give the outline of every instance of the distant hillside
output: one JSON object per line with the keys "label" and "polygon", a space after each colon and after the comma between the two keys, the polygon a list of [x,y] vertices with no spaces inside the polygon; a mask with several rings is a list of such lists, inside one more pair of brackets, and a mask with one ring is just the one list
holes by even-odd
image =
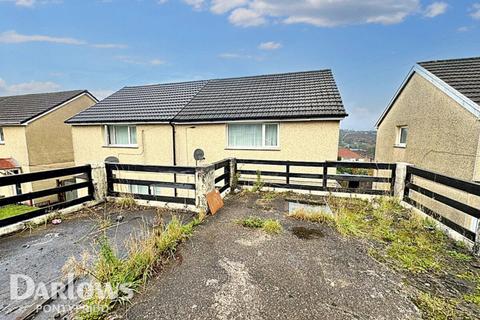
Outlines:
{"label": "distant hillside", "polygon": [[373,159],[375,155],[376,133],[375,131],[364,131],[344,130],[340,130],[340,147],[346,147],[364,154]]}

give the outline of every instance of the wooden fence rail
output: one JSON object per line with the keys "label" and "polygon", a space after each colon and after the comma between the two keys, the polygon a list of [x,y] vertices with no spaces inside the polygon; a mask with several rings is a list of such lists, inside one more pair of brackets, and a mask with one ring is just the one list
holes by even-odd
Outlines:
{"label": "wooden fence rail", "polygon": [[475,183],[453,178],[440,174],[410,166],[408,166],[407,171],[405,185],[404,201],[419,209],[472,241],[476,240],[476,233],[460,225],[437,212],[420,201],[412,198],[415,192],[436,202],[457,210],[471,217],[478,219],[480,218],[480,209],[454,199],[450,196],[448,196],[430,190],[426,187],[414,182],[414,177],[416,176],[441,186],[455,189],[476,196],[480,196],[480,185]]}
{"label": "wooden fence rail", "polygon": [[[240,175],[255,175],[260,174],[262,180],[266,177],[281,177],[285,178],[285,182],[277,182],[261,181],[264,187],[278,188],[317,191],[343,192],[379,195],[393,194],[395,179],[396,164],[389,163],[340,162],[331,161],[321,162],[293,161],[270,160],[236,159],[237,165],[243,164],[261,166],[285,166],[284,171],[275,171],[259,169],[259,167],[252,169],[236,169]],[[389,177],[367,175],[363,174],[335,174],[329,173],[329,168],[339,168],[385,170],[389,172]],[[368,188],[358,188],[336,187],[329,186],[329,181],[366,182],[372,183],[372,187]],[[294,172],[293,167],[312,168],[321,172],[315,173],[310,173]],[[373,188],[373,183],[385,183],[389,185],[388,190],[376,189]],[[316,184],[292,183],[292,178],[310,179],[309,182]],[[252,185],[255,181],[239,179],[238,185]]]}
{"label": "wooden fence rail", "polygon": [[[191,190],[195,190],[195,183],[176,182],[178,174],[194,177],[197,168],[186,166],[167,166],[145,165],[127,164],[109,163],[105,163],[107,184],[107,195],[117,197],[129,195],[136,199],[174,203],[186,204],[191,205],[195,205],[195,198],[178,196],[177,189]],[[119,178],[114,172],[139,172],[163,174],[173,174],[174,182],[169,181],[147,180],[139,179]],[[148,194],[134,193],[129,191],[125,192],[116,191],[114,185],[124,185],[131,186],[133,185],[148,186]],[[151,187],[154,186],[160,188],[174,189],[174,196],[165,196],[153,194]]]}
{"label": "wooden fence rail", "polygon": [[52,211],[83,203],[94,199],[94,188],[92,178],[92,173],[90,165],[81,166],[58,169],[0,177],[0,187],[11,186],[16,186],[16,190],[20,190],[19,186],[23,183],[27,183],[63,177],[73,177],[77,179],[86,180],[82,182],[78,182],[68,185],[51,188],[0,198],[0,207],[11,205],[19,204],[25,201],[33,200],[44,197],[61,194],[66,192],[87,188],[87,195],[72,200],[62,201],[35,209],[26,213],[6,218],[0,220],[0,227],[6,226],[40,216]]}

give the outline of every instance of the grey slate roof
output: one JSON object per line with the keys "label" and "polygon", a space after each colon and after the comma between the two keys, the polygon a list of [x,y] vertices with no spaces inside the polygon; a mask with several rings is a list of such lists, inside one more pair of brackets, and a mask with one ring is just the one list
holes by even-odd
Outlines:
{"label": "grey slate roof", "polygon": [[261,119],[289,119],[339,117],[347,116],[338,90],[330,70],[302,72],[235,78],[207,80],[179,83],[132,87],[125,87],[99,103],[69,119],[67,123],[146,122],[153,121],[191,122],[244,120]]}
{"label": "grey slate roof", "polygon": [[447,60],[431,61],[417,63],[422,67],[427,70],[470,99],[477,104],[480,105],[480,57],[471,58]]}
{"label": "grey slate roof", "polygon": [[44,113],[69,100],[87,91],[85,90],[75,90],[71,91],[57,92],[49,93],[31,94],[12,96],[6,96],[0,97],[0,125],[15,125],[22,124]]}

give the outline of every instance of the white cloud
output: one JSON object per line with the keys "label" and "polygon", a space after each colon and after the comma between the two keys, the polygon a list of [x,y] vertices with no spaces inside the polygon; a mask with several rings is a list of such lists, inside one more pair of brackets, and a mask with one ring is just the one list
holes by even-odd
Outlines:
{"label": "white cloud", "polygon": [[402,22],[407,16],[420,12],[420,0],[343,0],[339,1],[325,0],[208,0],[183,0],[198,9],[203,6],[208,6],[213,13],[220,14],[229,13],[229,21],[234,25],[246,27],[263,25],[270,21],[292,24],[303,23],[323,27],[330,27],[346,25],[376,23],[377,24],[394,24]]}
{"label": "white cloud", "polygon": [[202,8],[205,2],[205,0],[184,0],[185,3],[193,7],[198,10]]}
{"label": "white cloud", "polygon": [[7,82],[0,78],[0,95],[17,95],[22,94],[37,93],[50,92],[59,90],[61,86],[59,84],[49,81],[44,82],[38,81],[33,81],[21,83],[13,84],[7,84]]}
{"label": "white cloud", "polygon": [[447,3],[443,2],[435,2],[426,7],[424,14],[424,16],[431,18],[433,18],[443,14],[447,11],[448,5]]}
{"label": "white cloud", "polygon": [[15,0],[15,4],[18,6],[31,7],[33,7],[35,3],[35,0]]}
{"label": "white cloud", "polygon": [[156,58],[148,60],[146,60],[135,58],[128,56],[121,55],[114,57],[118,60],[125,63],[139,65],[146,65],[157,66],[162,65],[166,63],[164,60]]}
{"label": "white cloud", "polygon": [[64,1],[60,0],[0,0],[0,2],[8,2],[13,3],[17,6],[27,8],[32,8],[36,6],[38,4],[49,4],[53,3],[53,4],[57,3],[61,3]]}
{"label": "white cloud", "polygon": [[457,31],[460,32],[467,32],[471,30],[471,27],[465,26],[464,26],[457,28]]}
{"label": "white cloud", "polygon": [[214,13],[218,14],[222,14],[241,6],[247,4],[248,0],[212,0],[210,10]]}
{"label": "white cloud", "polygon": [[78,39],[66,37],[54,37],[42,35],[26,35],[20,34],[13,30],[7,31],[0,33],[0,43],[14,43],[37,42],[45,42],[65,44],[72,45],[83,45],[87,42]]}
{"label": "white cloud", "polygon": [[262,42],[258,47],[259,49],[264,50],[276,50],[281,48],[282,46],[282,44],[278,42],[270,41],[268,42]]}
{"label": "white cloud", "polygon": [[480,3],[476,3],[472,5],[471,10],[472,10],[471,17],[475,19],[480,20]]}
{"label": "white cloud", "polygon": [[129,46],[122,44],[116,44],[110,43],[106,43],[104,44],[92,44],[91,46],[95,48],[108,49],[114,49],[116,48],[121,49],[126,48]]}
{"label": "white cloud", "polygon": [[87,42],[79,39],[68,37],[56,37],[44,35],[32,35],[18,34],[15,30],[11,30],[0,33],[0,43],[15,44],[21,43],[36,42],[43,42],[60,44],[71,45],[88,45],[95,48],[111,49],[112,48],[125,48],[128,46],[121,44],[106,43],[104,44],[90,44]]}
{"label": "white cloud", "polygon": [[245,27],[249,27],[262,25],[266,23],[266,19],[262,15],[262,14],[250,9],[242,8],[237,8],[230,14],[229,19],[230,22],[235,25]]}
{"label": "white cloud", "polygon": [[223,59],[249,59],[254,58],[252,57],[254,56],[245,54],[231,53],[223,53],[219,54],[219,57]]}

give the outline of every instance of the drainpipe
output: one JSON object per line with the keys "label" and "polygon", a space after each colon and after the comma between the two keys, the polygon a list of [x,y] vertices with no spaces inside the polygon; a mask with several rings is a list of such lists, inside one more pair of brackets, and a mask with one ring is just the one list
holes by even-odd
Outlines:
{"label": "drainpipe", "polygon": [[[172,146],[173,162],[173,166],[175,166],[177,165],[176,154],[176,140],[175,125],[171,122],[169,122],[170,125],[172,129]],[[178,189],[174,188],[174,196],[177,197],[177,190]],[[176,175],[174,172],[174,183],[176,183],[177,182]]]}

